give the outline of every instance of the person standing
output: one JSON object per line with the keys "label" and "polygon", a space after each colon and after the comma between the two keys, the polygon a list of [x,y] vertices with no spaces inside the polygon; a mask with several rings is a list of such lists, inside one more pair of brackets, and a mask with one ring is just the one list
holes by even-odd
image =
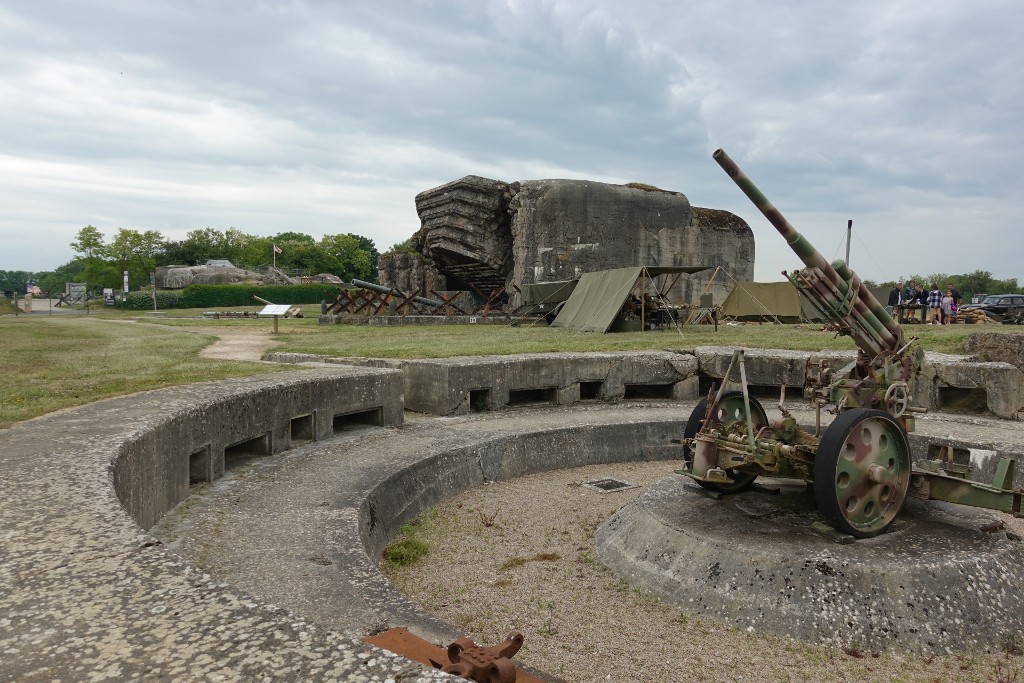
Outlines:
{"label": "person standing", "polygon": [[941,310],[943,294],[938,288],[937,284],[933,282],[930,290],[927,294],[927,305],[929,313],[929,325],[941,324]]}
{"label": "person standing", "polygon": [[894,320],[900,321],[900,306],[902,302],[902,297],[903,283],[898,283],[889,291],[887,306],[889,310],[888,311],[892,316]]}
{"label": "person standing", "polygon": [[921,312],[921,323],[923,324],[928,321],[929,309],[928,303],[929,299],[929,291],[923,284],[918,290],[918,306]]}
{"label": "person standing", "polygon": [[958,310],[962,304],[962,294],[955,288],[951,282],[947,282],[947,289],[951,290],[953,299],[952,308],[952,316],[955,320]]}
{"label": "person standing", "polygon": [[914,281],[910,280],[907,284],[902,294],[904,320],[901,322],[911,322],[916,313],[918,302],[918,291]]}
{"label": "person standing", "polygon": [[950,324],[952,321],[954,301],[952,285],[948,285],[946,291],[942,297],[941,302],[941,324]]}

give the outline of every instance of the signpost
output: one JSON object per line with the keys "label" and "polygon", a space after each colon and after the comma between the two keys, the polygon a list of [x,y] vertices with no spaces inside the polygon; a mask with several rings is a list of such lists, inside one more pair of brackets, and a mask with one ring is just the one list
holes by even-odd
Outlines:
{"label": "signpost", "polygon": [[267,304],[257,315],[261,317],[273,316],[274,326],[273,333],[278,334],[278,318],[287,314],[290,307],[291,306],[286,304],[282,305],[271,304]]}

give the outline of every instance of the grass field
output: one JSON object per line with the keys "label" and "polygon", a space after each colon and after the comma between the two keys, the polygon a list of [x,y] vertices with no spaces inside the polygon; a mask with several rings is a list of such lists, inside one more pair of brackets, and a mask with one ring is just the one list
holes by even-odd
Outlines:
{"label": "grass field", "polygon": [[35,315],[0,318],[0,369],[4,377],[0,385],[0,428],[6,428],[22,420],[101,399],[160,387],[269,372],[277,369],[265,364],[206,360],[198,356],[200,350],[216,338],[167,328],[120,323],[87,316],[45,317]]}
{"label": "grass field", "polygon": [[[58,316],[0,316],[0,368],[5,376],[0,388],[0,429],[38,415],[108,397],[173,385],[274,371],[273,365],[208,360],[198,357],[200,350],[216,338],[204,332],[220,328],[249,329],[255,334],[268,334],[274,324],[269,319],[202,318],[202,310],[182,310],[163,318],[148,318],[145,314],[101,309],[88,315]],[[854,349],[852,342],[812,325],[720,325],[717,332],[710,326],[691,326],[673,330],[611,334],[584,333],[532,324],[405,326],[317,325],[318,306],[308,306],[303,319],[279,319],[278,350],[331,355],[398,358],[434,358],[468,355],[500,355],[518,353],[687,349],[707,345],[804,350]],[[962,354],[964,337],[976,331],[1016,332],[1016,327],[958,325],[945,327],[907,326],[907,334],[919,335],[925,350]],[[180,329],[202,327],[204,335]],[[128,324],[138,318],[154,324]]]}

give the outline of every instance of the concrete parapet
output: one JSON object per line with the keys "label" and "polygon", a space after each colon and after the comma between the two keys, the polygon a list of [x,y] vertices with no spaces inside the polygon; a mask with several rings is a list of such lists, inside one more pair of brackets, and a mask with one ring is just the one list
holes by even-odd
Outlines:
{"label": "concrete parapet", "polygon": [[[914,397],[915,402],[933,411],[990,414],[1006,419],[1018,419],[1024,406],[1024,373],[1008,363],[980,362],[971,357],[927,352]],[[830,351],[813,352],[763,349],[745,349],[745,367],[747,379],[755,394],[776,395],[783,382],[797,395],[803,386],[806,362],[826,361],[835,370],[856,359],[856,352]],[[699,347],[694,350],[699,366],[700,392],[705,393],[713,381],[720,381],[728,370],[735,347]],[[738,378],[738,372],[734,371],[733,378]]]}
{"label": "concrete parapet", "polygon": [[964,342],[965,351],[974,356],[978,360],[987,362],[991,361],[1006,362],[1020,369],[1024,369],[1024,334],[1010,333],[981,332],[968,335]]}
{"label": "concrete parapet", "polygon": [[633,352],[629,353],[561,353],[471,357],[410,361],[405,362],[406,384],[406,407],[413,411],[443,415],[457,415],[474,411],[502,409],[511,406],[542,403],[564,404],[588,400],[616,401],[621,400],[690,398],[694,397],[695,381],[688,381],[696,375],[696,358],[668,352]]}
{"label": "concrete parapet", "polygon": [[1024,374],[1016,367],[1006,362],[982,362],[963,356],[957,356],[928,352],[925,356],[923,375],[927,380],[923,388],[929,394],[921,397],[931,409],[947,412],[971,413],[975,414],[988,412],[1005,419],[1019,419],[1024,406]]}
{"label": "concrete parapet", "polygon": [[[109,400],[25,422],[0,432],[0,474],[5,492],[0,501],[4,532],[0,537],[0,580],[4,586],[0,624],[1,680],[214,680],[324,680],[357,681],[394,679],[409,662],[320,628],[286,610],[255,601],[187,564],[143,530],[188,494],[190,478],[215,476],[226,457],[246,457],[246,451],[230,452],[231,446],[249,441],[253,452],[279,452],[303,437],[321,438],[335,431],[338,416],[374,414],[379,424],[401,424],[401,376],[394,371],[341,368],[330,371],[303,371],[178,387]],[[423,670],[407,674],[416,680],[449,680],[446,676]]]}

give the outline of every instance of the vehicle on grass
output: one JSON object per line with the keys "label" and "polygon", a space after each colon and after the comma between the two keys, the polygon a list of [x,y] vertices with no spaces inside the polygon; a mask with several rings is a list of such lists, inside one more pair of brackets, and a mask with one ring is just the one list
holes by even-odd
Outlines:
{"label": "vehicle on grass", "polygon": [[990,318],[998,319],[1017,309],[1024,310],[1024,295],[1016,294],[1002,294],[998,295],[988,295],[979,303],[965,304],[958,311],[965,311],[973,309],[981,310],[987,314]]}

